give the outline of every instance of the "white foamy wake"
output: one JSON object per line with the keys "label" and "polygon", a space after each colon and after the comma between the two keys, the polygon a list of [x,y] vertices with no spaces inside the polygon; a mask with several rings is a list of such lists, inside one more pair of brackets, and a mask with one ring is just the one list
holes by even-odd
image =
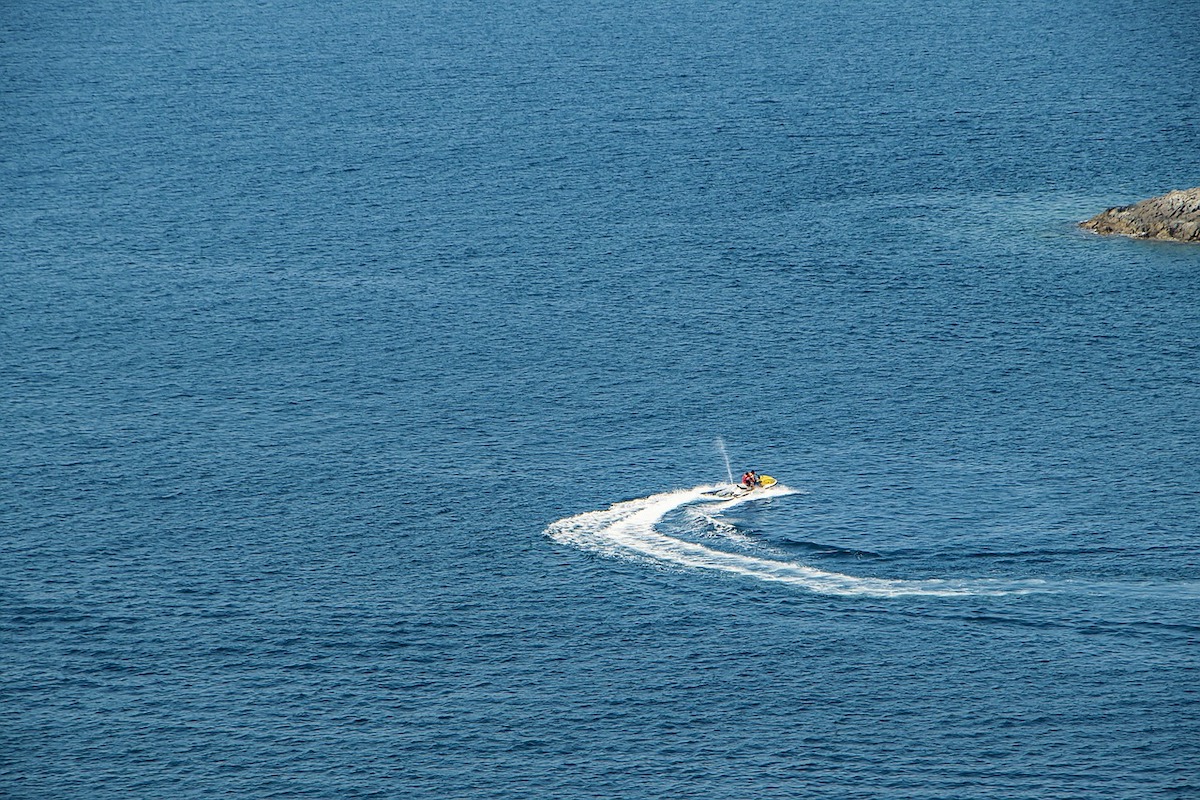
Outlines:
{"label": "white foamy wake", "polygon": [[951,596],[1025,593],[1036,589],[1011,583],[983,580],[905,580],[859,577],[815,569],[799,563],[730,552],[675,538],[661,532],[655,527],[667,514],[686,505],[702,501],[724,507],[795,493],[781,484],[730,500],[714,500],[710,493],[722,488],[715,485],[705,485],[612,504],[608,509],[583,513],[553,522],[544,532],[554,540],[608,556],[641,559],[665,565],[726,572],[766,581],[786,584],[825,594],[888,597],[911,595]]}

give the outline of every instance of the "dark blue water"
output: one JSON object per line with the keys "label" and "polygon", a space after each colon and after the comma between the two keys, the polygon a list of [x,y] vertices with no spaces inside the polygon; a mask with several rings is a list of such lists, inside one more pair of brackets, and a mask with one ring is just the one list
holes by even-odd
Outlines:
{"label": "dark blue water", "polygon": [[[0,9],[0,791],[12,798],[374,797],[417,798],[1200,798],[1200,248],[1092,237],[1073,224],[1108,206],[1200,183],[1200,39],[1191,2],[1108,4],[849,2],[283,3],[13,2]],[[699,496],[727,477],[719,437],[737,474],[750,466],[778,477],[786,489],[733,505]]]}

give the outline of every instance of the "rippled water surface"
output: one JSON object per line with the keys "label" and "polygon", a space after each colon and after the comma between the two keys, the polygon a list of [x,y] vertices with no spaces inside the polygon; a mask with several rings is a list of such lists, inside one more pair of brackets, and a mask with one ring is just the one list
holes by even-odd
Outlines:
{"label": "rippled water surface", "polygon": [[[1073,224],[1105,207],[1200,183],[1200,59],[1190,3],[1042,4],[687,2],[208,4],[9,2],[0,16],[0,792],[14,798],[248,797],[1181,798],[1200,797],[1200,248],[1085,236]],[[720,486],[751,466],[780,479],[778,488],[729,501]]]}

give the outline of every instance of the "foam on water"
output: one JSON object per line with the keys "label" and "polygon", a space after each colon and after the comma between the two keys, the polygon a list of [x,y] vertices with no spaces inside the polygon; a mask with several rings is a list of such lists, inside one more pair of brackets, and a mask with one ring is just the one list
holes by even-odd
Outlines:
{"label": "foam on water", "polygon": [[[1041,587],[1037,582],[1010,582],[991,580],[952,580],[942,579],[908,580],[861,577],[816,569],[797,562],[773,559],[715,549],[698,543],[681,540],[661,531],[658,525],[668,513],[690,504],[712,501],[708,494],[724,487],[713,485],[702,485],[693,488],[662,493],[614,504],[606,509],[578,514],[552,523],[545,531],[554,540],[608,556],[639,559],[666,565],[725,572],[768,582],[781,583],[824,594],[887,597],[914,595],[936,596],[995,595],[1032,592]],[[750,502],[792,494],[796,491],[781,484],[736,498],[715,501],[722,509]]]}

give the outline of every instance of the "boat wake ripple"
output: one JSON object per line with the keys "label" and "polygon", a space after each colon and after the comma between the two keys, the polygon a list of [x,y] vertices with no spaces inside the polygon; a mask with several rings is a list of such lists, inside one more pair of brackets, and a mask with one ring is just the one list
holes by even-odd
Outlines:
{"label": "boat wake ripple", "polygon": [[816,569],[796,562],[722,550],[671,536],[659,530],[659,524],[665,516],[682,507],[701,503],[724,510],[735,505],[792,494],[796,491],[780,485],[731,499],[721,499],[712,493],[727,488],[716,484],[694,487],[616,503],[606,509],[582,513],[553,522],[544,532],[556,541],[607,556],[643,560],[662,565],[725,572],[768,582],[785,584],[823,594],[886,597],[911,596],[968,596],[1022,594],[1047,590],[1044,582],[979,579],[936,579],[910,580],[861,577]]}

